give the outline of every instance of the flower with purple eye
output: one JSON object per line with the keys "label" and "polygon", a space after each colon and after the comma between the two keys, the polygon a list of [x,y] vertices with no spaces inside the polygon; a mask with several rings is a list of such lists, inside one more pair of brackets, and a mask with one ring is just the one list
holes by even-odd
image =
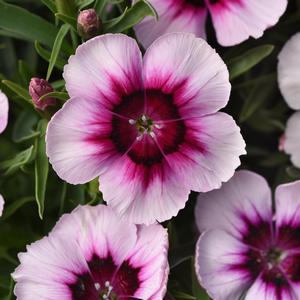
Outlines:
{"label": "flower with purple eye", "polygon": [[275,213],[273,213],[271,191],[264,178],[252,172],[246,171],[238,171],[231,180],[224,184],[220,189],[204,194],[200,194],[197,203],[195,213],[197,224],[201,234],[196,247],[196,272],[200,282],[214,300],[237,300],[241,299],[250,300],[296,300],[300,298],[300,181],[278,186],[275,192]]}
{"label": "flower with purple eye", "polygon": [[251,36],[255,38],[261,37],[267,28],[276,24],[286,9],[288,0],[190,0],[148,0],[157,11],[159,19],[157,21],[152,17],[148,17],[135,26],[135,32],[140,42],[147,48],[153,41],[164,33],[177,32],[190,32],[199,37],[206,38],[205,27],[208,12],[210,13],[213,25],[215,29],[218,42],[224,46],[232,46],[240,43],[246,40]]}
{"label": "flower with purple eye", "polygon": [[[295,110],[300,110],[300,37],[300,33],[293,35],[290,39],[284,46],[278,57],[278,81],[281,92],[285,100],[289,107]],[[300,111],[298,111],[289,118],[285,131],[284,138],[280,143],[281,149],[291,156],[291,162],[300,169],[300,133],[299,129],[300,123]]]}
{"label": "flower with purple eye", "polygon": [[227,104],[230,92],[230,86],[227,67],[218,55],[204,40],[195,38],[193,34],[173,33],[162,37],[153,43],[143,58],[136,42],[128,36],[120,34],[107,34],[90,40],[78,48],[75,55],[71,57],[64,71],[66,87],[71,98],[49,123],[46,136],[47,154],[54,169],[61,178],[72,184],[81,184],[100,176],[100,187],[105,201],[121,214],[135,223],[149,224],[157,221],[164,221],[176,215],[183,208],[191,190],[204,192],[220,187],[222,182],[229,180],[240,163],[239,156],[245,153],[245,144],[239,128],[229,115],[217,111]]}
{"label": "flower with purple eye", "polygon": [[98,300],[135,299],[160,300],[164,298],[169,270],[167,257],[168,247],[168,238],[167,231],[160,225],[156,224],[148,226],[132,224],[120,219],[110,207],[99,205],[95,207],[85,206],[77,208],[70,214],[64,215],[49,235],[27,247],[27,252],[19,254],[20,264],[12,275],[16,283],[14,292],[19,300]]}

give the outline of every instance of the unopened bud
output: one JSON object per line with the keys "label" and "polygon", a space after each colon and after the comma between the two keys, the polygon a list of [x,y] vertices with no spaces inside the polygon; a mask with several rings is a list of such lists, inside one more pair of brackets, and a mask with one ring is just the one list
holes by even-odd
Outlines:
{"label": "unopened bud", "polygon": [[54,91],[52,87],[48,82],[47,80],[34,77],[34,78],[31,79],[29,86],[29,93],[32,98],[33,103],[36,108],[43,111],[49,106],[54,106],[56,103],[56,99],[51,97],[46,97],[42,99],[39,99],[43,96]]}
{"label": "unopened bud", "polygon": [[279,139],[279,143],[278,147],[279,151],[283,152],[285,151],[285,147],[286,137],[284,133]]}
{"label": "unopened bud", "polygon": [[80,12],[77,19],[77,29],[80,36],[86,40],[96,36],[100,32],[101,22],[95,10],[93,9],[88,9]]}

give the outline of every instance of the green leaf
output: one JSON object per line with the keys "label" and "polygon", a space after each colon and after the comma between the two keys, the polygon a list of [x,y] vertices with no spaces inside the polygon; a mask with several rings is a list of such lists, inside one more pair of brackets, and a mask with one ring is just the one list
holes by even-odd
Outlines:
{"label": "green leaf", "polygon": [[105,7],[108,2],[108,0],[96,0],[94,6],[94,8],[98,14],[99,15],[101,15]]}
{"label": "green leaf", "polygon": [[[45,45],[52,47],[58,32],[57,28],[53,25],[47,21],[36,15],[18,6],[13,5],[5,3],[4,1],[0,0],[0,28],[8,33],[11,32],[13,36],[18,36],[26,40],[34,42],[36,40]],[[69,51],[68,52],[72,51],[71,47],[65,42],[62,49]]]}
{"label": "green leaf", "polygon": [[227,63],[229,70],[230,75],[230,79],[232,80],[243,74],[252,68],[272,53],[274,49],[274,45],[263,45],[252,49],[248,51],[242,55],[235,58],[231,60]]}
{"label": "green leaf", "polygon": [[23,110],[18,116],[14,124],[12,136],[13,141],[17,143],[19,143],[30,140],[31,139],[38,135],[40,133],[33,130],[33,129],[36,124],[38,120],[38,117],[36,113],[29,110]]}
{"label": "green leaf", "polygon": [[60,13],[69,16],[73,16],[73,18],[76,14],[76,8],[75,1],[73,0],[55,0],[56,5],[58,13]]}
{"label": "green leaf", "polygon": [[99,192],[99,182],[98,178],[97,178],[93,180],[88,183],[88,192],[91,198],[90,204],[95,202],[93,201],[97,200],[96,199]]}
{"label": "green leaf", "polygon": [[7,80],[2,80],[2,83],[5,85],[15,93],[23,99],[32,106],[33,106],[33,104],[31,100],[31,98],[28,91],[19,85],[11,81]]}
{"label": "green leaf", "polygon": [[7,219],[13,215],[16,211],[24,205],[35,200],[35,198],[31,196],[28,197],[20,198],[14,201],[13,203],[6,207],[5,208],[3,215],[1,218],[1,221],[3,221]]}
{"label": "green leaf", "polygon": [[55,16],[59,19],[63,21],[64,23],[69,24],[76,32],[77,30],[77,20],[75,18],[65,15],[61,13],[56,13]]}
{"label": "green leaf", "polygon": [[96,0],[75,0],[76,5],[78,8],[78,10],[80,10],[88,6],[94,2]]}
{"label": "green leaf", "polygon": [[47,6],[52,12],[54,15],[57,11],[56,6],[53,0],[41,0],[43,4]]}
{"label": "green leaf", "polygon": [[140,22],[144,17],[148,16],[152,16],[156,18],[157,18],[157,14],[156,12],[149,2],[145,0],[141,0],[137,2],[129,9],[127,11],[124,15],[117,23],[113,22],[113,25],[108,24],[104,24],[103,28],[105,32],[110,32],[114,33],[118,32],[122,32],[132,27],[136,24]]}
{"label": "green leaf", "polygon": [[33,76],[33,75],[29,67],[26,62],[22,61],[24,60],[19,60],[18,62],[18,66],[19,74],[22,80],[22,85],[27,86],[29,85],[30,80]]}
{"label": "green leaf", "polygon": [[42,100],[41,101],[47,97],[50,97],[59,99],[63,101],[65,101],[69,99],[70,98],[68,94],[69,93],[63,92],[51,92],[49,93],[44,95],[38,100]]}
{"label": "green leaf", "polygon": [[58,80],[51,83],[52,87],[55,89],[60,89],[64,87],[65,86],[65,82],[62,78],[62,80]]}
{"label": "green leaf", "polygon": [[10,255],[5,247],[1,246],[0,247],[0,258],[5,260],[11,263],[16,266],[18,265],[18,261]]}
{"label": "green leaf", "polygon": [[49,80],[50,77],[56,62],[63,42],[63,40],[70,29],[70,27],[68,24],[64,24],[60,29],[55,39],[52,51],[49,62],[49,64],[46,79],[47,80]]}
{"label": "green leaf", "polygon": [[104,31],[110,30],[108,29],[111,28],[119,23],[125,16],[128,10],[128,8],[126,7],[123,13],[119,16],[115,18],[110,20],[103,23]]}
{"label": "green leaf", "polygon": [[266,103],[266,101],[270,99],[270,95],[274,90],[274,84],[270,84],[266,86],[261,84],[259,84],[253,88],[246,100],[243,106],[242,110],[240,114],[240,122],[244,122],[245,121],[249,118],[260,108]]}
{"label": "green leaf", "polygon": [[17,60],[17,56],[15,44],[13,42],[11,38],[4,37],[0,37],[0,41],[3,43],[4,47],[0,52],[0,64],[1,72],[3,72],[8,75],[6,76],[12,77],[14,76],[17,68],[17,63],[16,65]]}
{"label": "green leaf", "polygon": [[197,300],[208,300],[210,299],[206,292],[202,289],[200,285],[196,275],[195,272],[195,261],[193,258],[191,261],[192,279],[192,288],[193,294]]}
{"label": "green leaf", "polygon": [[184,292],[176,291],[171,294],[175,297],[175,299],[193,300],[196,300],[196,297],[193,296],[185,293]]}
{"label": "green leaf", "polygon": [[14,158],[1,162],[0,163],[0,171],[4,171],[4,175],[7,176],[14,174],[17,171],[23,166],[27,164],[33,160],[34,154],[34,146],[32,146],[27,149],[17,154]]}
{"label": "green leaf", "polygon": [[38,130],[40,134],[36,139],[36,149],[35,172],[35,196],[38,207],[39,216],[42,220],[43,218],[44,207],[46,187],[48,175],[49,167],[48,159],[46,155],[46,151],[45,134],[47,126],[47,121],[43,119],[39,122],[38,126]]}
{"label": "green leaf", "polygon": [[[38,54],[45,60],[49,62],[50,61],[51,53],[48,51],[42,48],[38,41],[35,41],[35,48]],[[58,57],[55,63],[55,67],[61,70],[63,70],[64,66],[67,62],[64,60]]]}
{"label": "green leaf", "polygon": [[11,277],[10,279],[9,290],[8,295],[3,299],[6,300],[11,300],[15,299],[14,296],[13,289],[14,291],[14,281]]}

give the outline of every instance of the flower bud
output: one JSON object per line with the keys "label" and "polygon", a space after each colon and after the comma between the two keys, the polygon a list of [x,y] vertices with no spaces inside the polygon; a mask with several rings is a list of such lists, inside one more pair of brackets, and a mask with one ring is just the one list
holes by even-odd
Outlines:
{"label": "flower bud", "polygon": [[32,98],[33,103],[36,108],[43,111],[49,106],[54,106],[56,103],[56,99],[51,97],[48,97],[41,99],[40,98],[45,95],[51,92],[53,92],[53,88],[52,87],[48,82],[47,80],[41,79],[35,77],[31,79],[29,86],[29,93]]}
{"label": "flower bud", "polygon": [[101,22],[97,15],[96,11],[93,9],[88,9],[80,12],[77,19],[77,29],[80,36],[85,39],[89,39],[96,36],[99,33],[101,25]]}
{"label": "flower bud", "polygon": [[286,137],[284,133],[279,139],[279,143],[278,147],[279,151],[284,152],[285,148]]}

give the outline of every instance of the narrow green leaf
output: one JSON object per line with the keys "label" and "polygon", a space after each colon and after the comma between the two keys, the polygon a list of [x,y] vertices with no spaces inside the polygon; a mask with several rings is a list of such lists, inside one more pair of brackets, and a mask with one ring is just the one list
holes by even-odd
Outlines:
{"label": "narrow green leaf", "polygon": [[[35,41],[35,48],[37,52],[40,56],[41,57],[45,60],[49,62],[50,61],[51,53],[48,51],[42,48],[38,41]],[[59,69],[59,70],[63,70],[64,66],[66,63],[66,61],[58,57],[55,63],[55,67]]]}
{"label": "narrow green leaf", "polygon": [[9,290],[8,295],[3,299],[7,300],[11,300],[15,299],[13,291],[14,289],[14,281],[12,278],[10,279]]}
{"label": "narrow green leaf", "polygon": [[114,33],[118,32],[122,32],[130,28],[141,21],[144,17],[148,16],[152,16],[157,18],[157,14],[153,7],[152,7],[148,1],[144,0],[141,0],[137,2],[129,9],[127,11],[123,18],[121,18],[121,20],[115,24],[111,26],[110,25],[104,26],[104,31],[106,32],[110,32]]}
{"label": "narrow green leaf", "polygon": [[41,0],[43,4],[47,6],[52,12],[54,15],[57,11],[56,6],[53,0]]}
{"label": "narrow green leaf", "polygon": [[0,64],[1,72],[4,72],[5,75],[9,77],[13,78],[16,72],[17,68],[17,63],[16,65],[17,60],[17,56],[15,43],[13,43],[12,39],[7,37],[0,37],[0,41],[4,44],[4,49],[0,51]]}
{"label": "narrow green leaf", "polygon": [[24,60],[19,60],[18,62],[18,66],[19,74],[22,80],[22,84],[25,86],[28,86],[31,78],[32,78],[33,75],[29,67],[26,62],[22,61]]}
{"label": "narrow green leaf", "polygon": [[91,201],[88,203],[94,203],[94,202],[96,199],[99,192],[99,182],[98,178],[97,178],[93,180],[88,183],[88,185],[87,189],[89,194],[91,198]]}
{"label": "narrow green leaf", "polygon": [[0,247],[0,258],[3,259],[16,266],[18,265],[18,261],[8,253],[8,251],[5,247],[1,246]]}
{"label": "narrow green leaf", "polygon": [[38,100],[42,100],[46,98],[47,97],[51,97],[59,99],[63,101],[65,101],[69,99],[70,98],[68,94],[69,93],[63,92],[51,92],[49,93],[44,95]]}
{"label": "narrow green leaf", "polygon": [[65,85],[65,81],[63,80],[58,80],[56,81],[55,81],[51,83],[52,87],[56,90],[56,89],[60,89],[64,87]]}
{"label": "narrow green leaf", "polygon": [[[36,15],[18,6],[13,5],[5,3],[3,0],[0,0],[0,28],[5,31],[10,32],[15,36],[17,35],[23,39],[34,42],[36,40],[37,40],[47,46],[52,47],[58,31],[56,27],[47,21]],[[72,52],[71,47],[64,41],[63,49]]]}
{"label": "narrow green leaf", "polygon": [[45,136],[47,125],[47,121],[43,118],[38,125],[38,130],[41,134],[36,140],[36,149],[35,172],[35,196],[38,207],[39,216],[42,220],[43,218],[44,207],[46,187],[48,175],[49,167],[48,159],[46,155],[46,149]]}
{"label": "narrow green leaf", "polygon": [[31,196],[28,197],[20,198],[16,200],[11,204],[5,208],[3,215],[1,218],[1,221],[3,221],[7,219],[13,215],[16,211],[24,205],[35,200],[35,198]]}
{"label": "narrow green leaf", "polygon": [[12,135],[12,138],[14,142],[19,143],[30,140],[39,134],[40,133],[32,129],[36,126],[38,119],[38,117],[36,113],[32,111],[28,110],[23,110],[18,116],[14,124]]}
{"label": "narrow green leaf", "polygon": [[65,23],[70,25],[76,32],[77,30],[77,22],[75,18],[65,15],[61,13],[56,13],[55,16],[59,19]]}
{"label": "narrow green leaf", "polygon": [[17,84],[11,81],[7,80],[2,80],[2,83],[5,85],[15,93],[27,102],[32,106],[33,106],[33,104],[31,100],[31,98],[28,91],[24,88]]}
{"label": "narrow green leaf", "polygon": [[17,154],[14,158],[4,161],[0,162],[0,171],[4,171],[4,175],[7,176],[14,174],[17,171],[23,166],[32,161],[34,157],[34,146],[32,146],[27,149]]}
{"label": "narrow green leaf", "polygon": [[10,30],[1,29],[1,26],[0,29],[0,36],[10,37],[13,38],[20,39],[24,39],[24,37],[22,35],[15,32],[9,31]]}
{"label": "narrow green leaf", "polygon": [[76,5],[78,9],[79,10],[80,10],[92,4],[95,0],[75,0]]}
{"label": "narrow green leaf", "polygon": [[175,299],[191,300],[196,300],[196,297],[193,296],[185,293],[184,292],[176,291],[171,294],[175,297]]}
{"label": "narrow green leaf", "polygon": [[274,49],[274,45],[263,45],[252,49],[248,51],[242,55],[235,58],[229,61],[227,65],[228,65],[230,75],[230,79],[232,80],[243,74],[252,68],[272,53]]}
{"label": "narrow green leaf", "polygon": [[245,121],[249,118],[260,108],[266,103],[266,101],[270,99],[270,95],[274,90],[274,84],[270,84],[266,86],[261,84],[259,84],[253,88],[246,100],[243,106],[242,110],[240,114],[240,122],[244,122]]}
{"label": "narrow green leaf", "polygon": [[62,45],[63,40],[68,32],[70,28],[70,27],[68,24],[64,24],[60,29],[57,35],[55,40],[50,58],[48,69],[47,73],[46,80],[49,80],[50,77],[56,62]]}
{"label": "narrow green leaf", "polygon": [[58,13],[60,13],[69,16],[73,16],[73,18],[76,14],[76,4],[74,0],[55,0],[56,5]]}
{"label": "narrow green leaf", "polygon": [[94,8],[99,15],[102,15],[102,13],[105,7],[108,2],[108,0],[96,0],[94,6]]}
{"label": "narrow green leaf", "polygon": [[123,13],[119,16],[115,18],[110,20],[103,23],[104,31],[110,30],[108,29],[111,28],[119,23],[125,16],[128,10],[128,8],[126,7]]}

